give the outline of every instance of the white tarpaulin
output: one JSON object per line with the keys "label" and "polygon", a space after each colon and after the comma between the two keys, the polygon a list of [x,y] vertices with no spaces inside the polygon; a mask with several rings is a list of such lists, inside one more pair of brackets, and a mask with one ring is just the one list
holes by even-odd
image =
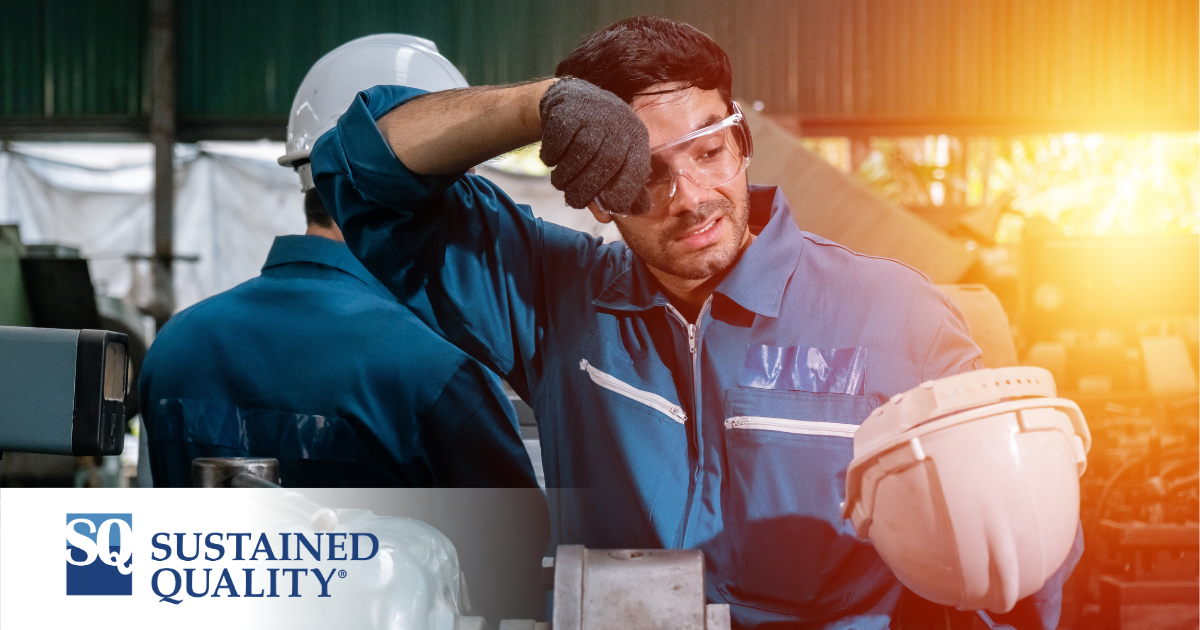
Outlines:
{"label": "white tarpaulin", "polygon": [[[100,293],[115,296],[132,295],[137,303],[149,286],[149,264],[127,262],[126,254],[150,254],[153,250],[153,148],[147,144],[11,143],[0,155],[0,223],[18,223],[25,243],[57,243],[78,247],[90,263],[93,281]],[[204,143],[176,147],[175,253],[200,257],[198,262],[175,262],[176,303],[179,310],[258,275],[275,236],[302,233],[306,227],[298,178],[291,170],[278,166],[274,160],[284,152],[283,143],[263,142],[246,143]],[[614,226],[597,224],[588,212],[567,208],[547,177],[515,176],[485,165],[481,170],[518,201],[529,204],[539,217],[611,239],[617,236]]]}

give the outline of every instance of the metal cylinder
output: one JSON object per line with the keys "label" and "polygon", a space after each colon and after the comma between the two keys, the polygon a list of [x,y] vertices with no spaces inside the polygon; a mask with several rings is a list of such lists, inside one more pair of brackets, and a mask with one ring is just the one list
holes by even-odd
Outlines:
{"label": "metal cylinder", "polygon": [[271,458],[215,457],[217,458],[197,458],[192,461],[192,477],[193,487],[271,487],[264,484],[253,484],[245,483],[244,478],[235,484],[235,477],[244,474],[258,478],[276,486],[280,483],[278,459]]}

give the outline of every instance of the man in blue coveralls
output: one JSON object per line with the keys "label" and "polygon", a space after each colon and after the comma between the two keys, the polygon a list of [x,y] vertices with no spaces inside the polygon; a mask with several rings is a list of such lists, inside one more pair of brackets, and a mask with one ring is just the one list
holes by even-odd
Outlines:
{"label": "man in blue coveralls", "polygon": [[305,193],[306,234],[276,237],[260,276],[176,314],[158,335],[144,362],[139,393],[149,440],[152,475],[156,486],[191,486],[190,463],[195,457],[264,456],[279,458],[282,484],[297,487],[537,487],[533,469],[519,436],[515,414],[494,374],[434,333],[403,306],[353,257],[315,190]]}
{"label": "man in blue coveralls", "polygon": [[[840,512],[854,429],[881,401],[925,381],[981,367],[980,354],[957,307],[920,273],[895,261],[865,256],[796,228],[784,196],[774,187],[748,186],[745,170],[753,153],[749,131],[731,97],[732,74],[727,56],[708,36],[682,23],[650,17],[621,21],[593,35],[558,65],[557,79],[429,94],[390,85],[365,90],[311,152],[313,179],[356,255],[390,290],[455,344],[506,378],[537,414],[548,486],[586,490],[560,494],[552,516],[557,541],[599,547],[699,548],[705,553],[707,600],[730,605],[735,628],[887,628],[903,589],[869,544],[858,541]],[[587,207],[601,222],[615,222],[626,242],[609,243],[535,219],[488,180],[465,172],[475,163],[538,140],[553,181],[573,207]],[[1052,628],[1057,623],[1062,580],[1078,559],[1078,550],[1046,587],[1005,615],[977,614],[990,627]]]}

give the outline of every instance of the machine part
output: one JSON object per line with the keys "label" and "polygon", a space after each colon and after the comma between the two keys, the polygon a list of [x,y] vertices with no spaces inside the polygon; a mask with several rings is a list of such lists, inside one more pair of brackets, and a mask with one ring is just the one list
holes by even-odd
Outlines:
{"label": "machine part", "polygon": [[542,585],[544,590],[551,591],[554,589],[555,571],[555,559],[552,557],[542,557]]}
{"label": "machine part", "polygon": [[27,301],[20,260],[25,254],[25,249],[20,237],[19,226],[14,224],[0,225],[0,325],[9,326],[32,326],[32,318]]}
{"label": "machine part", "polygon": [[280,484],[278,459],[271,458],[216,457],[210,458],[195,458],[192,463],[192,478],[194,487],[214,488],[219,487],[266,488],[278,488]]}
{"label": "machine part", "polygon": [[37,259],[81,259],[81,251],[79,248],[61,244],[53,243],[41,243],[39,244],[31,244],[25,245],[25,257]]}
{"label": "machine part", "polygon": [[317,139],[336,124],[337,120],[353,101],[357,93],[377,85],[403,85],[431,92],[468,86],[467,82],[453,64],[440,55],[435,42],[415,36],[399,34],[377,34],[356,39],[341,45],[318,60],[307,73],[292,103],[287,129],[286,154],[278,159],[279,165],[294,168],[300,175],[302,192],[314,188],[309,161],[309,154]]}
{"label": "machine part", "polygon": [[136,306],[125,300],[111,296],[96,295],[96,302],[99,314],[100,325],[102,329],[125,334],[129,339],[127,359],[129,363],[129,374],[124,402],[127,421],[140,412],[137,386],[147,349],[147,345],[144,338],[145,328],[140,321]]}
{"label": "machine part", "polygon": [[124,400],[127,421],[139,412],[136,386],[146,351],[143,327],[135,306],[120,299],[96,294],[92,283],[87,259],[80,258],[80,249],[58,244],[35,244],[23,246],[24,255],[20,262],[23,285],[31,314],[29,325],[45,328],[80,329],[102,329],[124,334],[129,338],[127,356],[131,368]]}
{"label": "machine part", "polygon": [[[1148,236],[1042,237],[1027,229],[1022,241],[1022,281],[1027,305],[1021,327],[1024,336],[1032,342],[1059,340],[1065,331],[1106,329],[1132,330],[1145,318],[1196,317],[1200,294],[1200,242],[1193,233]],[[1075,386],[1072,381],[1063,386]]]}
{"label": "machine part", "polygon": [[542,622],[538,622],[531,620],[502,620],[498,626],[498,630],[551,630],[552,626],[548,623]]}
{"label": "machine part", "polygon": [[128,339],[126,335],[103,330],[65,330],[0,326],[0,399],[5,411],[0,417],[0,450],[82,456],[91,455],[117,455],[122,452],[125,421],[124,399],[128,375],[127,355]]}
{"label": "machine part", "polygon": [[81,258],[40,256],[36,257],[29,255],[21,260],[22,273],[34,325],[41,328],[100,329],[100,320],[87,260]]}
{"label": "machine part", "polygon": [[1079,521],[1079,478],[1084,471],[1091,438],[1080,410],[1073,402],[1057,398],[1053,378],[1041,368],[1004,368],[975,371],[926,383],[894,397],[865,420],[855,436],[855,457],[848,468],[844,514],[850,518],[860,539],[870,539],[883,560],[905,586],[930,601],[964,610],[1009,611],[1019,599],[1037,592],[1066,559],[1074,543]]}
{"label": "machine part", "polygon": [[1197,393],[1198,387],[1196,372],[1192,365],[1186,343],[1181,336],[1164,336],[1162,337],[1142,337],[1141,342],[1141,349],[1146,375],[1146,382],[1151,393],[1164,397],[1180,397],[1193,396]]}
{"label": "machine part", "polygon": [[1106,519],[1100,523],[1100,535],[1113,556],[1107,564],[1124,568],[1120,575],[1102,575],[1099,580],[1100,598],[1100,615],[1106,630],[1176,630],[1193,629],[1200,625],[1200,592],[1197,581],[1197,552],[1200,547],[1200,529],[1195,522],[1180,524],[1120,523]]}
{"label": "machine part", "polygon": [[557,630],[597,630],[611,628],[634,630],[668,629],[679,630],[728,630],[730,626],[729,607],[725,604],[706,605],[704,589],[704,557],[700,550],[646,549],[592,550],[579,545],[560,545],[553,563],[554,583],[554,608],[552,629]]}
{"label": "machine part", "polygon": [[1095,442],[1089,457],[1089,474],[1081,480],[1081,505],[1087,545],[1082,559],[1064,588],[1063,626],[1111,629],[1197,627],[1198,562],[1197,557],[1200,485],[1197,481],[1197,398],[1171,402],[1172,397],[1141,391],[1072,395],[1088,418]]}
{"label": "machine part", "polygon": [[249,472],[241,472],[234,476],[229,482],[231,487],[242,488],[278,488],[283,487],[278,484]]}

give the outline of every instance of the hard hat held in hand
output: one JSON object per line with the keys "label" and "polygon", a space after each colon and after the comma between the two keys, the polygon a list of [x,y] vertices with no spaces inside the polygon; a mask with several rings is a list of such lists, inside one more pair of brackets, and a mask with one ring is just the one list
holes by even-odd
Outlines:
{"label": "hard hat held in hand", "polygon": [[1079,516],[1079,478],[1085,470],[1091,435],[1076,403],[1058,398],[1051,373],[1039,368],[1016,367],[975,371],[921,384],[877,408],[855,433],[853,460],[848,469],[844,516],[850,518],[859,538],[871,541],[882,559],[905,586],[930,601],[964,610],[1010,611],[1017,601],[1038,591],[1067,558],[1075,537]]}
{"label": "hard hat held in hand", "polygon": [[436,44],[424,38],[401,34],[376,34],[352,40],[327,53],[310,68],[296,94],[289,115],[285,155],[279,158],[279,165],[294,167],[300,175],[303,192],[312,189],[313,185],[308,159],[312,148],[319,137],[334,126],[338,118],[346,111],[358,92],[379,85],[401,85],[431,92],[469,86],[460,72],[447,60],[439,54]]}

